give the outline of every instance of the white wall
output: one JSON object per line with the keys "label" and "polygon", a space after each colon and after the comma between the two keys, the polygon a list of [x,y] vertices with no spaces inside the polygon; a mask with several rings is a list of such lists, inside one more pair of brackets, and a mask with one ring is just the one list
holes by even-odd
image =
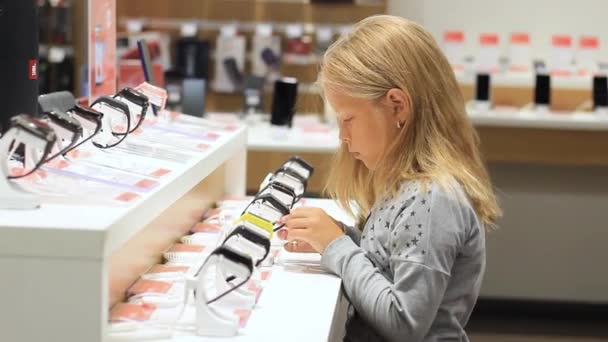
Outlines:
{"label": "white wall", "polygon": [[467,54],[474,54],[480,32],[499,32],[501,46],[505,54],[510,31],[521,31],[530,33],[533,49],[533,56],[546,59],[550,54],[551,35],[556,34],[569,34],[573,36],[573,43],[577,44],[579,35],[597,35],[600,39],[600,49],[599,60],[608,62],[608,0],[511,0],[507,1],[491,0],[388,0],[388,13],[405,17],[423,24],[441,43],[444,30],[461,30],[465,32],[467,47]]}

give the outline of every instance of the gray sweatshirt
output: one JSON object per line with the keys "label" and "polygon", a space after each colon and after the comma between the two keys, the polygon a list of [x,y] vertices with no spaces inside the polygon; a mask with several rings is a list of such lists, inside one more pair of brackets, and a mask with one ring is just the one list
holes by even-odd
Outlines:
{"label": "gray sweatshirt", "polygon": [[449,194],[433,183],[423,190],[418,182],[405,182],[396,197],[378,200],[372,209],[362,232],[352,227],[344,227],[346,234],[332,242],[326,249],[322,257],[322,265],[342,279],[344,292],[350,304],[345,341],[469,341],[464,329],[478,297],[485,266],[485,240],[484,227],[465,197]]}

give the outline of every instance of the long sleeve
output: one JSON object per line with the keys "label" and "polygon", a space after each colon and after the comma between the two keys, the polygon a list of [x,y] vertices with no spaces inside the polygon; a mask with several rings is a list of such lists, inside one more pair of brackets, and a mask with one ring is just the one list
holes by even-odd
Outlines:
{"label": "long sleeve", "polygon": [[337,223],[339,224],[346,235],[346,236],[350,237],[353,242],[358,245],[360,244],[361,234],[361,232],[357,227],[353,226],[349,226],[343,223],[338,221]]}
{"label": "long sleeve", "polygon": [[[344,236],[332,242],[326,249],[321,260],[324,267],[342,278],[344,290],[350,302],[358,313],[376,333],[387,340],[400,341],[420,341],[426,336],[434,321],[451,278],[450,271],[457,254],[458,246],[462,241],[460,231],[464,218],[457,203],[442,195],[431,196],[431,191],[386,203],[377,210],[378,214],[373,216],[373,221],[367,224],[363,236],[371,240],[369,244],[359,246],[348,236]],[[386,248],[379,248],[375,240],[381,240],[378,244]],[[380,233],[375,231],[386,229]]]}

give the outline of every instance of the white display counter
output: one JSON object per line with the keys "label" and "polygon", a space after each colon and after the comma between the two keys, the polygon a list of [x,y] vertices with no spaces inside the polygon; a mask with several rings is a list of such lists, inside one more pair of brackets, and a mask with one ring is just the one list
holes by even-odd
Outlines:
{"label": "white display counter", "polygon": [[[173,243],[179,232],[171,222],[192,221],[197,217],[187,218],[205,202],[189,194],[196,189],[198,195],[208,193],[207,204],[215,197],[230,195],[243,195],[245,191],[246,153],[247,130],[243,127],[225,134],[209,148],[160,181],[160,185],[131,204],[117,207],[71,204],[57,204],[44,200],[40,209],[27,211],[0,210],[0,268],[3,272],[0,288],[0,339],[4,341],[58,341],[91,342],[104,340],[109,305],[118,298],[111,298],[141,274],[128,274],[141,271],[142,263],[151,264],[158,261],[160,250]],[[173,207],[181,201],[185,211]],[[198,185],[206,182],[204,189]],[[135,260],[141,257],[146,261]]]}

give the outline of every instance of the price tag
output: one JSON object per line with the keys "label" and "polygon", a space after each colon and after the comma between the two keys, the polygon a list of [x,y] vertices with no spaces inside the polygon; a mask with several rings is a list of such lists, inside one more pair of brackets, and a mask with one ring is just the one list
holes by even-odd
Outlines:
{"label": "price tag", "polygon": [[599,46],[599,41],[598,37],[594,36],[581,36],[579,43],[579,48],[577,56],[577,63],[578,71],[579,75],[584,76],[591,75],[597,72],[599,68],[598,67],[597,57]]}
{"label": "price tag", "polygon": [[456,71],[464,71],[464,33],[461,31],[448,31],[444,33],[444,51],[448,60],[452,67]]}
{"label": "price tag", "polygon": [[143,94],[148,97],[149,101],[154,105],[160,108],[161,110],[165,108],[166,103],[168,96],[167,91],[164,89],[150,84],[145,82],[134,88],[139,91]]}
{"label": "price tag", "polygon": [[193,22],[188,22],[190,23],[185,23],[181,25],[180,32],[181,36],[184,37],[195,37],[198,31],[198,27],[197,23]]}
{"label": "price tag", "polygon": [[480,72],[491,73],[495,73],[499,71],[499,38],[497,34],[493,33],[482,33],[479,40],[480,46],[477,58],[477,71]]}
{"label": "price tag", "polygon": [[574,53],[572,45],[572,37],[568,35],[554,35],[552,39],[552,57],[550,65],[550,73],[556,76],[570,76],[572,73],[572,68],[574,56]]}
{"label": "price tag", "polygon": [[50,63],[61,63],[65,60],[66,54],[66,49],[61,47],[51,47],[48,52],[48,59]]}
{"label": "price tag", "polygon": [[530,37],[528,33],[512,33],[510,38],[509,55],[509,71],[514,72],[530,72],[532,64],[531,55]]}
{"label": "price tag", "polygon": [[143,28],[143,21],[139,20],[129,20],[126,25],[127,27],[127,31],[130,33],[138,33],[142,32]]}

